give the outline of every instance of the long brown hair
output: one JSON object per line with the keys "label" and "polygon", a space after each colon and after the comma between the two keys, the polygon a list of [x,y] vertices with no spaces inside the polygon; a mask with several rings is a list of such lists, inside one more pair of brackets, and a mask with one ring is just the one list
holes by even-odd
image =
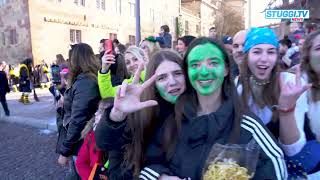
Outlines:
{"label": "long brown hair", "polygon": [[[241,103],[239,100],[231,75],[230,70],[230,59],[226,51],[223,46],[217,41],[211,38],[205,37],[201,37],[193,40],[189,46],[184,57],[183,63],[184,63],[183,69],[186,76],[187,75],[188,69],[187,58],[191,50],[197,46],[209,43],[219,48],[223,54],[225,58],[225,66],[229,71],[228,75],[225,78],[222,85],[222,100],[224,101],[231,97],[233,104],[235,111],[235,118],[233,121],[232,130],[229,139],[229,143],[235,143],[238,139],[240,132],[240,120],[243,113]],[[175,105],[175,112],[171,120],[170,118],[166,120],[165,125],[163,144],[163,149],[166,155],[167,161],[171,158],[175,150],[176,143],[178,142],[178,138],[181,131],[181,123],[183,118],[184,108],[187,101],[193,109],[197,109],[199,105],[196,90],[192,86],[188,79],[186,82],[186,90],[178,99]]]}
{"label": "long brown hair", "polygon": [[[142,164],[144,160],[144,154],[147,146],[151,141],[151,139],[155,133],[155,131],[164,119],[159,119],[160,107],[158,106],[154,106],[152,107],[146,108],[130,115],[127,122],[132,133],[132,143],[125,145],[125,164],[129,169],[134,168],[134,176],[137,176],[139,174]],[[181,56],[175,52],[171,50],[160,50],[151,57],[152,61],[148,63],[146,74],[146,80],[153,76],[156,70],[161,63],[165,61],[170,61],[178,64],[183,69],[183,62]],[[160,102],[162,98],[159,94],[155,87],[155,83],[154,83],[146,89],[143,94],[141,100],[144,101],[152,99]]]}
{"label": "long brown hair", "polygon": [[302,70],[307,74],[308,78],[308,83],[312,83],[311,92],[311,99],[312,101],[316,101],[319,100],[320,97],[319,96],[317,97],[320,91],[320,85],[319,87],[320,80],[319,76],[317,74],[312,68],[310,64],[310,52],[313,45],[313,42],[315,38],[319,35],[320,35],[320,30],[319,30],[309,34],[304,43],[302,53]]}
{"label": "long brown hair", "polygon": [[[278,119],[279,115],[277,111],[274,111],[272,108],[273,105],[277,105],[280,94],[280,86],[279,82],[280,74],[280,65],[281,64],[277,63],[274,67],[271,72],[270,83],[267,84],[263,89],[261,94],[264,104],[268,106],[269,108],[273,110],[273,116],[271,120],[275,121]],[[240,64],[241,73],[239,77],[239,82],[242,86],[243,88],[242,92],[241,97],[245,111],[249,111],[249,100],[250,96],[252,96],[253,92],[250,85],[250,77],[253,75],[249,68],[248,63],[248,51],[245,55],[244,61]],[[278,53],[277,60],[278,63],[280,61],[279,56],[279,52],[276,53]]]}
{"label": "long brown hair", "polygon": [[59,65],[66,63],[66,61],[63,56],[62,54],[57,54],[56,57],[56,64]]}
{"label": "long brown hair", "polygon": [[71,86],[75,80],[78,75],[82,73],[86,74],[89,77],[94,80],[97,80],[97,73],[100,68],[99,60],[96,57],[91,47],[87,44],[83,43],[78,43],[80,44],[72,45],[72,48],[69,52],[69,73],[70,71],[69,77],[69,81],[68,85]]}

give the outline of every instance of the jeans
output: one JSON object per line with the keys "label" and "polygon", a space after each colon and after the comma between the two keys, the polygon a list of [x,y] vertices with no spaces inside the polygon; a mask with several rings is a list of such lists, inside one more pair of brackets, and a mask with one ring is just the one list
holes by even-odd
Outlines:
{"label": "jeans", "polygon": [[75,163],[77,156],[72,156],[72,157],[69,162],[69,171],[66,176],[65,179],[66,180],[81,180],[81,179],[77,172],[75,165]]}
{"label": "jeans", "polygon": [[9,111],[7,103],[5,94],[1,95],[0,96],[0,100],[4,110],[5,113],[8,117],[10,115],[10,111]]}

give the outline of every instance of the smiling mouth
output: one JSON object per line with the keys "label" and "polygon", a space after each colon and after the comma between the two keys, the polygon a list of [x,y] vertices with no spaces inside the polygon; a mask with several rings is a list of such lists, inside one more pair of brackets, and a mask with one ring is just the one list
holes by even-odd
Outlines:
{"label": "smiling mouth", "polygon": [[257,69],[261,71],[266,71],[269,67],[270,66],[263,65],[259,65],[258,64]]}
{"label": "smiling mouth", "polygon": [[198,81],[199,85],[204,86],[210,85],[213,81],[214,80],[198,80],[197,83]]}
{"label": "smiling mouth", "polygon": [[170,95],[176,96],[180,94],[180,90],[182,89],[178,88],[175,88],[177,89],[173,89],[168,92]]}

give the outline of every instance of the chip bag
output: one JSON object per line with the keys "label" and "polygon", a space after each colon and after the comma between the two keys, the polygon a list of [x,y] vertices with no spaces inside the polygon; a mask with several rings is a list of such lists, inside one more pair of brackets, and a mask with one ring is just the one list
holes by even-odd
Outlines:
{"label": "chip bag", "polygon": [[212,148],[207,159],[203,172],[203,180],[248,180],[253,178],[258,160],[259,154],[261,149],[253,138],[249,143],[244,145],[238,144],[226,144],[228,145],[215,144]]}

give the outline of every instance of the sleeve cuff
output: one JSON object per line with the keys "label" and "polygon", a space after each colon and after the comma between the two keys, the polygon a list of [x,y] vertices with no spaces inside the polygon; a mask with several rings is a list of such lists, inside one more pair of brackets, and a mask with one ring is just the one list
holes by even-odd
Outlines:
{"label": "sleeve cuff", "polygon": [[292,144],[288,145],[283,144],[279,139],[279,142],[284,151],[287,156],[293,156],[300,152],[305,145],[306,143],[306,138],[305,140],[304,136],[300,136],[299,140]]}
{"label": "sleeve cuff", "polygon": [[139,179],[142,180],[158,180],[161,175],[164,174],[171,175],[169,169],[161,165],[153,165],[146,167],[141,170],[140,172]]}

